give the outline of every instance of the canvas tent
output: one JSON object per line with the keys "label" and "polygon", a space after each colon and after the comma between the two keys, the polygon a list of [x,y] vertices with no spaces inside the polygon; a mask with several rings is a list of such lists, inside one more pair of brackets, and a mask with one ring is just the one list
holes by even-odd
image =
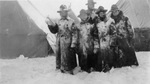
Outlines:
{"label": "canvas tent", "polygon": [[[54,53],[55,51],[56,35],[52,34],[49,30],[46,23],[45,22],[46,16],[47,15],[38,10],[37,7],[29,0],[16,0],[12,1],[0,1],[0,58],[15,58],[19,56],[19,55],[23,55],[27,57],[37,57],[48,56],[48,54],[53,52]],[[56,18],[51,16],[52,17],[51,19],[55,22],[57,22],[58,18],[57,16]],[[71,17],[76,17],[72,11],[71,13],[73,16]],[[45,11],[50,11],[45,7],[43,8],[47,10]],[[55,15],[57,13],[55,12],[51,14]]]}
{"label": "canvas tent", "polygon": [[25,12],[22,8],[17,1],[0,1],[0,58],[14,58],[20,56],[18,55],[23,55],[29,57],[41,57],[46,56],[50,53],[48,52],[52,52],[52,50],[46,38],[46,33],[42,30],[40,28]]}
{"label": "canvas tent", "polygon": [[150,50],[150,0],[119,0],[117,3],[117,4],[121,11],[122,10],[126,16],[128,16],[135,31],[135,49],[138,51],[142,51],[140,50],[145,51]]}
{"label": "canvas tent", "polygon": [[[52,19],[58,19],[59,14],[57,14],[57,10],[58,10],[60,5],[64,1],[62,0],[58,2],[54,0],[46,0],[48,1],[39,0],[39,3],[33,0],[17,0],[15,1],[0,1],[0,58],[13,58],[17,57],[22,54],[25,56],[30,57],[36,57],[47,56],[49,52],[55,49],[56,36],[50,33],[50,32],[45,22],[45,17],[46,15],[50,15]],[[117,4],[119,8],[123,11],[125,15],[129,17],[130,20],[132,25],[135,29],[135,46],[136,50],[150,50],[150,0],[119,0],[116,4]],[[85,9],[86,7],[85,2],[86,4],[87,0],[83,0],[79,2],[75,0],[64,0],[68,2],[73,4],[72,7],[76,14],[79,13],[80,9],[84,8]],[[104,4],[100,4],[102,0],[95,0],[97,3],[97,7]],[[58,4],[56,5],[51,5],[53,4]],[[112,4],[115,4],[113,1]],[[54,7],[56,10],[53,10]],[[78,4],[75,3],[78,2]],[[75,8],[78,7],[78,9]]]}
{"label": "canvas tent", "polygon": [[118,7],[123,11],[125,15],[129,17],[133,27],[135,28],[140,27],[138,28],[143,28],[150,27],[150,0],[119,0],[117,3]]}

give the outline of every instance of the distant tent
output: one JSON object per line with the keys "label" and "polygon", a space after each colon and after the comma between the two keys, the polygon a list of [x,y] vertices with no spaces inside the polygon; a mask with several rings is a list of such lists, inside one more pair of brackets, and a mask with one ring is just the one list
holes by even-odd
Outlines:
{"label": "distant tent", "polygon": [[133,27],[134,29],[135,27],[135,49],[139,51],[141,51],[150,50],[150,0],[119,0],[117,3],[117,4],[120,9],[121,10],[123,11],[125,15],[129,17],[130,20]]}
{"label": "distant tent", "polygon": [[41,30],[35,23],[23,10],[17,1],[0,1],[0,58],[15,58],[19,56],[19,55],[23,55],[29,57],[41,57],[46,56],[50,53],[48,52],[52,52],[52,50],[46,38],[47,38],[46,35],[47,37],[46,33]]}
{"label": "distant tent", "polygon": [[[36,5],[34,8],[34,4],[36,4],[36,1],[33,5],[32,2],[28,2],[31,0],[18,0],[14,1],[0,1],[0,58],[15,58],[23,54],[24,56],[31,57],[40,57],[47,56],[49,52],[51,52],[55,50],[56,36],[50,32],[45,22],[45,17],[36,10]],[[135,46],[136,50],[150,50],[150,0],[119,0],[117,3],[118,7],[123,11],[125,15],[129,17],[130,20],[132,25],[135,29]],[[54,10],[53,10],[49,12],[54,14],[52,15],[55,15]],[[50,7],[49,6],[44,7],[44,9],[50,10],[46,8]],[[55,17],[51,16],[52,19],[53,17],[53,22]]]}
{"label": "distant tent", "polygon": [[134,28],[138,28],[137,27],[141,28],[150,27],[150,0],[119,0],[117,3],[118,7],[123,11],[125,15],[129,17],[132,24]]}

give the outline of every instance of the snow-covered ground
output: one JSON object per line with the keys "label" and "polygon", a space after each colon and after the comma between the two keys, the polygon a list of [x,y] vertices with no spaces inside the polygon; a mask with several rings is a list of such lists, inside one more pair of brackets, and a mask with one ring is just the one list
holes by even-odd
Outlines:
{"label": "snow-covered ground", "polygon": [[140,65],[138,66],[140,67],[128,67],[113,69],[109,72],[108,73],[98,72],[93,72],[89,74],[85,72],[82,72],[78,73],[75,75],[64,74],[60,72],[55,71],[55,58],[54,56],[50,56],[45,58],[33,58],[31,59],[25,58],[22,56],[16,59],[0,59],[0,84],[150,84],[150,52],[137,52],[137,57]]}

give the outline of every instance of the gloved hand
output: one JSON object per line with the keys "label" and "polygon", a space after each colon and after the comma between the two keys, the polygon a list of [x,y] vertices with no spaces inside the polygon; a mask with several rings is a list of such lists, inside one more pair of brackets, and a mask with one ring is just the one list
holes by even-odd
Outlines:
{"label": "gloved hand", "polygon": [[99,50],[99,48],[94,48],[93,52],[96,54]]}
{"label": "gloved hand", "polygon": [[72,45],[71,43],[71,48],[75,48],[76,46],[77,45],[73,43]]}
{"label": "gloved hand", "polygon": [[71,44],[71,46],[70,50],[72,51],[76,51],[76,44]]}

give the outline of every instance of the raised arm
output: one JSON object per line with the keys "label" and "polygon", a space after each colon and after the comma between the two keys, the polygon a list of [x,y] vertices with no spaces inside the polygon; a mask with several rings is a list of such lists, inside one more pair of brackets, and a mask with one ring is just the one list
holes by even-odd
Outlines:
{"label": "raised arm", "polygon": [[56,34],[58,32],[58,28],[59,30],[57,23],[56,25],[52,26],[54,25],[48,25],[49,30],[54,34]]}
{"label": "raised arm", "polygon": [[48,27],[51,32],[51,33],[56,34],[58,32],[58,28],[59,29],[57,24],[53,23],[51,19],[48,17],[47,17],[45,21],[48,26]]}

